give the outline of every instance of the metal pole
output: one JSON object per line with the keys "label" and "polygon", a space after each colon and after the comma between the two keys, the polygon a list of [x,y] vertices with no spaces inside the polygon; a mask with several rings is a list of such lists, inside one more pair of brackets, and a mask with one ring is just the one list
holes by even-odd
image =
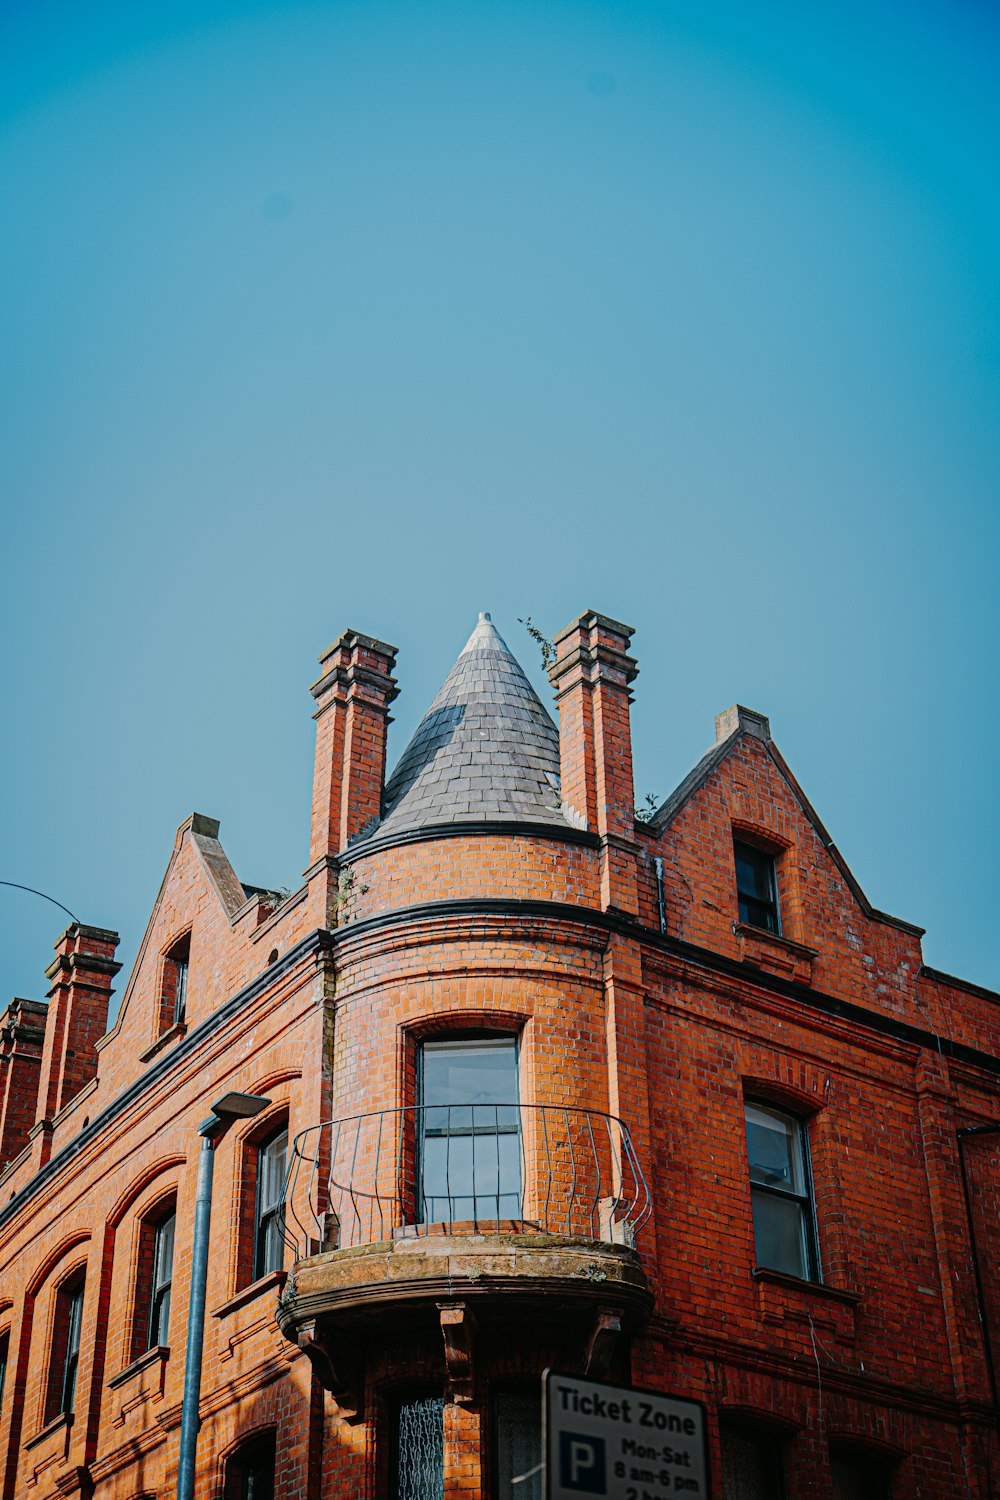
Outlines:
{"label": "metal pole", "polygon": [[[185,1366],[177,1490],[177,1500],[193,1500],[194,1494],[204,1327],[214,1164],[214,1140],[210,1134],[203,1133],[198,1169]],[[217,1129],[220,1122],[211,1119],[202,1130],[212,1125]]]}

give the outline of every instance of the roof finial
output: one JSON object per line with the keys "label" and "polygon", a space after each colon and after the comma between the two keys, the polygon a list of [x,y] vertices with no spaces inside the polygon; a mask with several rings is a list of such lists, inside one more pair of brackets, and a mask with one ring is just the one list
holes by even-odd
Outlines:
{"label": "roof finial", "polygon": [[490,612],[485,612],[481,611],[479,614],[479,623],[487,622],[491,622],[491,616]]}

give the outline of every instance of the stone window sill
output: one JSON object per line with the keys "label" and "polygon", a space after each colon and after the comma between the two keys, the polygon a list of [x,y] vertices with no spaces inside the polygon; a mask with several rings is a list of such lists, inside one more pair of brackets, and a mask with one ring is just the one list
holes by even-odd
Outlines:
{"label": "stone window sill", "polygon": [[187,1024],[182,1021],[176,1023],[167,1030],[159,1035],[150,1045],[139,1054],[139,1062],[146,1062],[150,1060],[160,1051],[165,1048],[173,1041],[182,1039],[187,1033]]}
{"label": "stone window sill", "polygon": [[26,1441],[24,1445],[25,1449],[32,1449],[54,1436],[64,1432],[68,1434],[68,1430],[72,1427],[74,1419],[73,1414],[61,1413],[51,1419],[32,1437]]}
{"label": "stone window sill", "polygon": [[817,950],[764,929],[737,921],[732,928],[738,939],[741,960],[776,976],[807,984],[811,983],[813,961],[817,955]]}
{"label": "stone window sill", "polygon": [[287,1278],[287,1271],[280,1269],[271,1272],[239,1291],[232,1297],[211,1312],[213,1317],[222,1319],[272,1290],[280,1291]]}
{"label": "stone window sill", "polygon": [[751,1274],[757,1286],[760,1311],[765,1322],[776,1324],[801,1324],[818,1329],[842,1343],[853,1343],[855,1336],[855,1311],[863,1299],[860,1293],[804,1279],[768,1268],[756,1267]]}
{"label": "stone window sill", "polygon": [[154,1346],[107,1380],[108,1388],[114,1389],[126,1383],[131,1379],[148,1368],[159,1365],[164,1367],[170,1356],[170,1348],[166,1346]]}

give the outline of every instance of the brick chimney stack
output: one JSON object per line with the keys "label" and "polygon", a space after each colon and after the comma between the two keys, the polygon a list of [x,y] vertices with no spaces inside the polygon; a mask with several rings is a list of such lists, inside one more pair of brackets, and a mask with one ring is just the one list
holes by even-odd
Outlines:
{"label": "brick chimney stack", "polygon": [[26,1144],[36,1115],[47,1006],[42,1002],[15,997],[0,1018],[0,1170],[18,1155]]}
{"label": "brick chimney stack", "polygon": [[326,856],[335,857],[354,837],[380,816],[385,777],[387,728],[392,719],[387,710],[399,691],[392,675],[397,648],[349,629],[335,641],[320,659],[322,674],[311,690],[316,702],[317,731],[310,850],[310,869]]}
{"label": "brick chimney stack", "polygon": [[602,905],[632,913],[637,911],[634,828],[634,795],[630,720],[631,684],[638,672],[636,660],[628,654],[633,628],[589,610],[555,636],[556,658],[549,671],[559,709],[562,797],[565,804],[582,817],[602,841]]}
{"label": "brick chimney stack", "polygon": [[[56,944],[56,957],[45,972],[51,983],[42,1054],[35,1128],[48,1123],[97,1073],[96,1043],[106,1032],[111,983],[121,966],[114,957],[120,936],[116,932],[74,922],[67,928]],[[42,1147],[42,1163],[47,1157],[47,1144]]]}

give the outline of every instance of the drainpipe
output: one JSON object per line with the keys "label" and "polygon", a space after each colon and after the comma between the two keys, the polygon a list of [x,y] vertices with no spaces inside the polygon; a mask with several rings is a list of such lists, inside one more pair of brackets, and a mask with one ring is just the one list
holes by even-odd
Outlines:
{"label": "drainpipe", "polygon": [[177,1490],[177,1500],[193,1500],[199,1419],[199,1410],[215,1147],[236,1119],[255,1116],[270,1104],[271,1100],[258,1096],[230,1093],[211,1106],[212,1112],[197,1128],[202,1143],[199,1154],[186,1348]]}

